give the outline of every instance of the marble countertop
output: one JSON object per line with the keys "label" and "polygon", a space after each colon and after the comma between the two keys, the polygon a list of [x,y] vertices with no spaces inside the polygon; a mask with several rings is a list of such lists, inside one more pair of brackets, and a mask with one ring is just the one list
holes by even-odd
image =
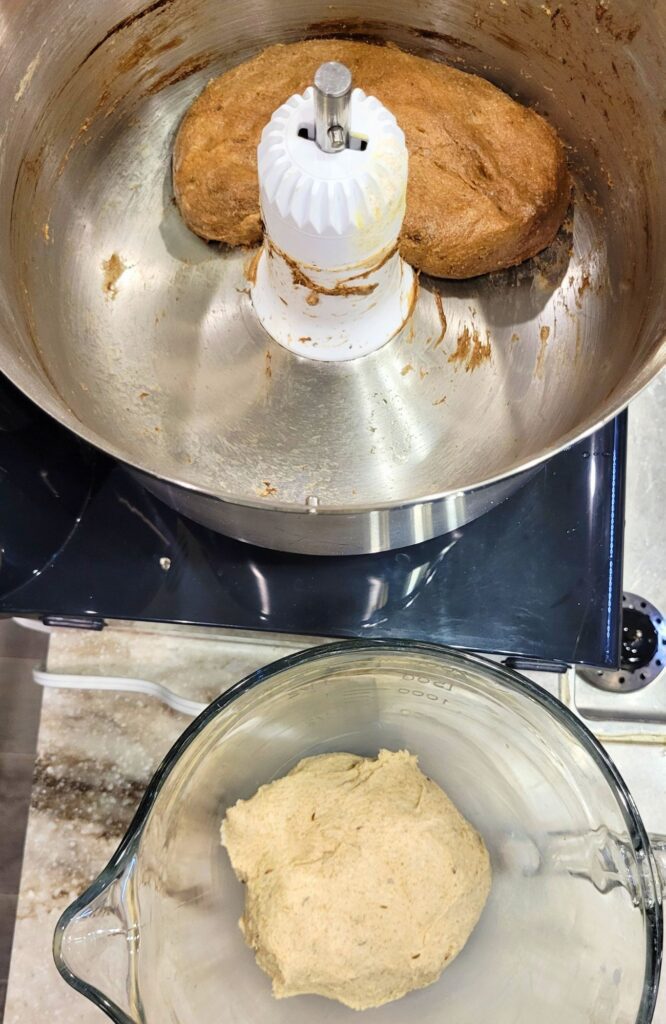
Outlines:
{"label": "marble countertop", "polygon": [[[62,911],[87,887],[110,858],[124,834],[155,768],[190,720],[152,698],[136,694],[46,689],[44,693],[33,787],[4,1020],[5,1024],[98,1024],[108,1018],[61,979],[52,960],[51,945],[55,926]],[[297,649],[289,642],[201,640],[178,631],[109,628],[99,635],[65,629],[51,635],[47,669],[53,672],[145,676],[191,699],[207,703],[247,673]]]}

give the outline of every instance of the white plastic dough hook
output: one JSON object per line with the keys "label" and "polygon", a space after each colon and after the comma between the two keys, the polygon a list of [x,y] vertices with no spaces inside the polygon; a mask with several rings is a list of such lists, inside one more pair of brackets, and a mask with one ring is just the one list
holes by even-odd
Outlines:
{"label": "white plastic dough hook", "polygon": [[398,240],[405,211],[408,159],[404,136],[393,115],[375,98],[351,87],[351,72],[342,64],[330,62],[317,69],[314,86],[291,98],[274,113],[263,132],[258,151],[258,168],[265,237],[250,294],[262,325],[278,342],[298,355],[317,360],[337,361],[355,358],[377,350],[396,334],[408,318],[416,298],[416,280],[412,268],[399,257]]}

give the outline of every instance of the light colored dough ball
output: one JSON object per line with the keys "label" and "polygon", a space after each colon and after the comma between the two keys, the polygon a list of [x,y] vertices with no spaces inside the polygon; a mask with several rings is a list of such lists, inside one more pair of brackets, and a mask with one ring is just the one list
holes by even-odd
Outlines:
{"label": "light colored dough ball", "polygon": [[317,993],[357,1009],[376,1007],[434,982],[461,950],[477,922],[487,898],[491,881],[489,857],[482,839],[441,789],[420,771],[416,757],[406,752],[381,751],[376,759],[341,753],[304,759],[284,778],[261,787],[250,800],[240,801],[227,812],[221,833],[237,877],[248,885],[241,929],[259,964],[272,979],[275,997]]}

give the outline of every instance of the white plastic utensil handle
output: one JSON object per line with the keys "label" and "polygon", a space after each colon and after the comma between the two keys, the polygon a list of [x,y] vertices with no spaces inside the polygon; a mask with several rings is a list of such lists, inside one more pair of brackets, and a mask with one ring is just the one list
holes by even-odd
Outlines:
{"label": "white plastic utensil handle", "polygon": [[161,684],[146,680],[124,677],[51,673],[41,669],[33,669],[33,678],[36,683],[44,687],[74,689],[141,693],[156,698],[174,710],[195,718],[206,708],[206,704],[184,698]]}

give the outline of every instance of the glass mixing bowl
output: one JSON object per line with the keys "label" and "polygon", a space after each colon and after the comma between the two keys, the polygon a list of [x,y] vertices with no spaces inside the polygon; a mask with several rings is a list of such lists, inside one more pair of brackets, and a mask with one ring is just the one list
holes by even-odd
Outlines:
{"label": "glass mixing bowl", "polygon": [[223,694],[184,732],[157,772],[117,853],[92,886],[61,916],[53,950],[64,979],[122,1024],[306,1024],[359,1020],[356,1012],[318,996],[276,1000],[238,929],[244,893],[219,842],[219,825],[227,807],[290,769],[304,756],[336,750],[374,756],[380,748],[409,749],[483,835],[492,859],[493,885],[485,912],[465,948],[436,984],[366,1014],[367,1022],[445,1024],[645,1024],[652,1019],[659,972],[662,920],[657,872],[645,829],[621,777],[597,741],[563,705],[521,676],[490,663],[434,646],[407,642],[352,642],[317,648],[262,669]]}

